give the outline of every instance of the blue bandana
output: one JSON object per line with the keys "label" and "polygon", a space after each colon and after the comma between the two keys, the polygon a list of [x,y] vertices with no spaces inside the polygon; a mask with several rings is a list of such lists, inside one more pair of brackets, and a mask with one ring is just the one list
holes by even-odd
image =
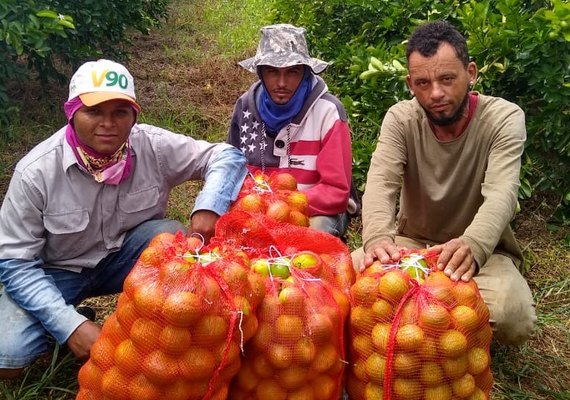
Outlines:
{"label": "blue bandana", "polygon": [[262,120],[265,124],[268,132],[275,135],[299,113],[311,92],[311,86],[312,74],[309,68],[305,68],[305,74],[293,96],[286,104],[280,105],[273,102],[262,81],[262,88],[258,105],[259,112]]}

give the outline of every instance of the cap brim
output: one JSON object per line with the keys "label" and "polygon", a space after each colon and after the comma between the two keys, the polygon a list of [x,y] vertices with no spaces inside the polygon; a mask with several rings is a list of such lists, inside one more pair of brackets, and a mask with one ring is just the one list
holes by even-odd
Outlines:
{"label": "cap brim", "polygon": [[257,72],[257,67],[265,65],[275,67],[281,68],[288,67],[296,65],[306,65],[310,67],[314,74],[319,74],[323,72],[329,65],[327,62],[314,58],[304,61],[294,60],[290,60],[286,62],[280,60],[269,58],[262,60],[256,59],[256,57],[252,57],[245,60],[238,62],[238,66],[239,65],[250,72],[255,73]]}
{"label": "cap brim", "polygon": [[135,100],[129,96],[121,93],[111,92],[91,92],[79,95],[80,98],[83,104],[87,106],[93,106],[107,101],[114,100],[126,100],[133,104],[133,106],[137,108],[140,111],[141,108]]}

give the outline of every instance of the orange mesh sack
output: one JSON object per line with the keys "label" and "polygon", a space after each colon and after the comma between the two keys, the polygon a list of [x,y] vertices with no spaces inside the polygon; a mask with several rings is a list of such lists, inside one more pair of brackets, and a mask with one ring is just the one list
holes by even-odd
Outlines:
{"label": "orange mesh sack", "polygon": [[271,251],[273,251],[290,258],[292,264],[297,268],[304,269],[315,277],[328,281],[347,293],[355,281],[356,277],[348,247],[338,238],[327,233],[308,228],[287,224],[279,223],[264,216],[241,211],[231,211],[218,219],[215,236],[211,241],[214,246],[218,243],[229,243],[236,248],[240,248],[252,258],[268,258],[272,256]]}
{"label": "orange mesh sack", "polygon": [[252,273],[259,276],[265,276],[266,294],[258,310],[259,327],[257,332],[246,346],[242,361],[242,365],[232,384],[229,397],[233,400],[306,399],[323,400],[338,399],[341,391],[345,364],[345,346],[344,323],[349,311],[349,298],[333,285],[325,281],[315,278],[306,271],[292,267],[286,257],[274,257],[276,258],[252,260],[252,265],[268,265],[269,276],[261,267]]}
{"label": "orange mesh sack", "polygon": [[248,276],[247,261],[242,254],[234,257],[221,257],[215,253],[200,251],[195,238],[187,238],[180,232],[176,235],[164,233],[155,237],[143,252],[124,284],[124,291],[120,294],[116,310],[104,323],[101,335],[92,348],[90,358],[79,371],[79,392],[76,399],[158,400],[167,399],[226,399],[230,382],[241,366],[240,352],[243,346],[256,332],[258,323],[255,310],[264,294],[263,281],[255,290]]}
{"label": "orange mesh sack", "polygon": [[403,251],[403,256],[399,265],[382,265],[378,262],[370,266],[357,280],[351,289],[351,300],[349,361],[350,365],[347,377],[347,390],[351,399],[415,400],[488,399],[493,380],[490,368],[490,355],[489,350],[492,334],[489,322],[489,313],[475,282],[453,282],[441,271],[437,271],[434,264],[438,256],[425,251],[413,251]]}
{"label": "orange mesh sack", "polygon": [[308,197],[297,189],[297,182],[294,176],[288,173],[274,173],[268,176],[260,171],[257,171],[248,175],[245,180],[237,199],[231,206],[230,211],[239,210],[266,215],[267,217],[283,223],[290,223],[295,225],[309,227],[308,206]]}

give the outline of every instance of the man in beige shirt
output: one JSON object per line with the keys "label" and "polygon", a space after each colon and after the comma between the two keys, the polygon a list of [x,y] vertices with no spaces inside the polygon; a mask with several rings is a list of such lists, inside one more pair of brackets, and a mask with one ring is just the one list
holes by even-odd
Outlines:
{"label": "man in beige shirt", "polygon": [[[469,60],[465,38],[447,23],[439,21],[422,25],[412,35],[407,46],[408,75],[406,80],[414,99],[400,102],[390,108],[383,121],[377,148],[372,158],[363,200],[363,249],[356,250],[352,255],[356,268],[365,269],[376,259],[385,264],[400,259],[399,247],[418,248],[429,246],[439,254],[438,267],[454,280],[475,280],[489,309],[495,337],[500,343],[517,345],[526,341],[533,331],[536,318],[532,296],[528,285],[519,271],[522,255],[509,224],[515,214],[521,161],[526,135],[524,113],[518,106],[503,99],[469,91],[477,77],[477,66]],[[399,207],[396,215],[398,193]]]}

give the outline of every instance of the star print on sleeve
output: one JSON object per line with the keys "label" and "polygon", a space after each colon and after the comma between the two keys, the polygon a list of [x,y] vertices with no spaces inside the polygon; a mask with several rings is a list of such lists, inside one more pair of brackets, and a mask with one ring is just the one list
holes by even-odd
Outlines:
{"label": "star print on sleeve", "polygon": [[255,141],[258,135],[255,131],[253,131],[249,133],[250,137],[253,143]]}
{"label": "star print on sleeve", "polygon": [[256,147],[257,147],[256,145],[252,143],[253,144],[248,145],[248,151],[252,153],[253,153]]}
{"label": "star print on sleeve", "polygon": [[248,110],[244,110],[246,111],[243,111],[243,118],[245,119],[249,119],[249,117],[251,114]]}
{"label": "star print on sleeve", "polygon": [[243,133],[247,132],[248,128],[249,128],[247,124],[245,122],[241,127],[241,132]]}
{"label": "star print on sleeve", "polygon": [[246,144],[247,138],[247,136],[246,135],[242,135],[241,137],[240,135],[240,143],[242,144]]}
{"label": "star print on sleeve", "polygon": [[259,124],[259,122],[258,121],[254,121],[253,124],[252,128],[254,129],[252,130],[256,130],[258,128]]}

